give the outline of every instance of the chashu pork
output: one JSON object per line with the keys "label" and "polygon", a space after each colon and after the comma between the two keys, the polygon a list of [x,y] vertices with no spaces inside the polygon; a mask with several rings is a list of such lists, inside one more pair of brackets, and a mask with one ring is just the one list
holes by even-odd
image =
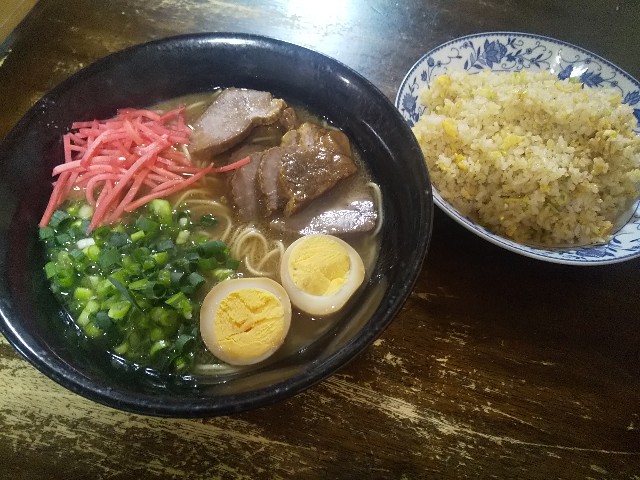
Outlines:
{"label": "chashu pork", "polygon": [[226,88],[221,93],[195,123],[191,137],[190,150],[196,152],[205,150],[213,155],[220,153],[236,145],[248,136],[255,126],[271,124],[279,120],[287,105],[282,99],[274,99],[270,92],[232,88]]}
{"label": "chashu pork", "polygon": [[303,208],[310,202],[335,186],[340,180],[348,177],[358,170],[353,160],[349,141],[345,134],[337,130],[327,129],[312,123],[303,123],[299,129],[288,132],[283,138],[283,144],[297,144],[295,149],[284,151],[282,157],[280,171],[280,179],[286,202],[284,209],[284,215],[289,216]]}
{"label": "chashu pork", "polygon": [[367,232],[375,229],[378,216],[378,212],[372,195],[361,192],[355,192],[345,198],[334,199],[327,201],[322,197],[313,202],[306,208],[289,217],[276,216],[269,222],[272,228],[286,233],[303,235],[318,234],[341,235],[359,232]]}
{"label": "chashu pork", "polygon": [[304,123],[297,129],[288,131],[283,137],[280,145],[260,152],[251,153],[252,162],[235,171],[231,181],[231,193],[238,212],[243,221],[253,221],[266,217],[273,217],[272,225],[275,229],[291,232],[307,233],[318,232],[338,234],[371,230],[376,226],[377,210],[370,194],[362,195],[340,188],[337,197],[322,195],[327,191],[334,188],[340,180],[347,178],[358,170],[353,160],[349,140],[342,132],[325,128],[313,123]]}
{"label": "chashu pork", "polygon": [[238,211],[239,218],[243,221],[250,221],[260,217],[262,213],[260,204],[261,200],[261,196],[259,193],[258,175],[262,154],[260,145],[254,145],[241,146],[230,158],[230,163],[249,156],[252,160],[247,164],[233,172],[230,179],[231,194],[235,205]]}

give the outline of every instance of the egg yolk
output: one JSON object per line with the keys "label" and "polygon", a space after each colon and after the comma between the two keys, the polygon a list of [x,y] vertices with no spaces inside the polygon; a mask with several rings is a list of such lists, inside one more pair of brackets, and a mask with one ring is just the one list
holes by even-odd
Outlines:
{"label": "egg yolk", "polygon": [[231,292],[220,300],[215,315],[214,331],[220,350],[224,352],[226,356],[239,360],[248,360],[260,357],[273,348],[276,343],[284,337],[285,332],[284,309],[279,299],[273,294],[265,290],[254,288],[246,288]]}
{"label": "egg yolk", "polygon": [[345,285],[349,276],[350,264],[349,255],[341,245],[326,236],[318,236],[309,238],[298,246],[291,254],[288,265],[290,277],[297,288],[309,294],[321,296],[332,296]]}

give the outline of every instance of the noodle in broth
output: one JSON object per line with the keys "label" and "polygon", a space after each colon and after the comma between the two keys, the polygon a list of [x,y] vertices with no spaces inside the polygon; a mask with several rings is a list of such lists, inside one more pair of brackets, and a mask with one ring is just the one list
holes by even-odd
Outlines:
{"label": "noodle in broth", "polygon": [[[242,261],[243,266],[247,273],[253,276],[266,277],[276,279],[281,259],[285,249],[283,241],[278,239],[270,239],[255,226],[235,222],[232,209],[218,201],[212,199],[212,190],[208,188],[197,188],[183,192],[173,203],[173,209],[189,210],[195,217],[207,214],[213,214],[222,224],[219,228],[213,230],[200,230],[199,233],[217,239],[221,240],[227,244],[233,257]],[[205,181],[210,184],[215,182],[209,180]]]}

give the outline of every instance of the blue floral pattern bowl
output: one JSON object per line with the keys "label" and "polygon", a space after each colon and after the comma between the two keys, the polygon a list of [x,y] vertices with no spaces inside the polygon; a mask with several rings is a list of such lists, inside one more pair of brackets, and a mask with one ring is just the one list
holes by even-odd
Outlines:
{"label": "blue floral pattern bowl", "polygon": [[[413,127],[425,109],[418,101],[418,93],[424,89],[438,76],[453,71],[467,71],[471,73],[486,69],[498,72],[507,72],[548,70],[562,79],[577,78],[585,87],[594,88],[608,87],[619,90],[625,103],[633,107],[635,116],[640,124],[640,82],[621,69],[595,54],[581,48],[552,38],[518,32],[493,32],[470,35],[452,40],[430,51],[415,63],[402,82],[394,102],[409,125]],[[599,265],[625,261],[640,256],[640,200],[635,203],[629,213],[630,219],[612,237],[608,243],[566,248],[545,248],[521,244],[493,233],[461,214],[439,194],[435,186],[433,192],[435,203],[447,214],[464,227],[483,238],[499,246],[519,254],[549,262],[578,265]]]}

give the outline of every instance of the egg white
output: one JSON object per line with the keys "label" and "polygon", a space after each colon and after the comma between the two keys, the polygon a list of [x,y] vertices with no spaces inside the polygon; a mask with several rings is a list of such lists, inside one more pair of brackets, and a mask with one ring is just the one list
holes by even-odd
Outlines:
{"label": "egg white", "polygon": [[[339,311],[359,288],[365,278],[365,270],[363,262],[360,256],[351,245],[339,238],[331,235],[316,234],[301,237],[295,241],[286,249],[282,259],[280,270],[281,283],[288,294],[292,304],[300,310],[314,316],[325,316]],[[324,237],[329,238],[338,243],[346,252],[349,258],[349,273],[345,284],[334,295],[313,295],[298,288],[291,277],[289,265],[292,252],[302,243],[314,237]]]}

